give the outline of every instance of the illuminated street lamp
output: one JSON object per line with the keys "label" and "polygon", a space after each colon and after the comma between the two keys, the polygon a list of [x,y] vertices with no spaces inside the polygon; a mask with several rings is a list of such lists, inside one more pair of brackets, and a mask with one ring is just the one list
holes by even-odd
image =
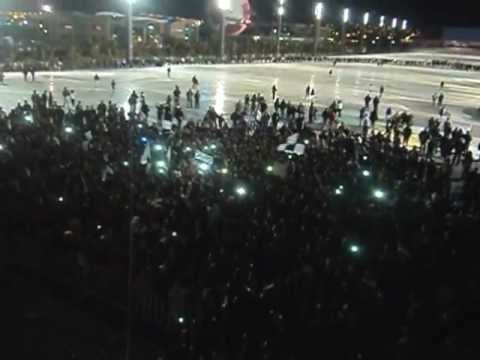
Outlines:
{"label": "illuminated street lamp", "polygon": [[408,24],[407,20],[403,20],[402,23],[401,28],[403,31],[407,30]]}
{"label": "illuminated street lamp", "polygon": [[283,24],[283,17],[285,14],[285,0],[278,0],[278,7],[277,11],[278,19],[277,43],[277,47],[276,54],[277,58],[280,58],[280,48],[281,36]]}
{"label": "illuminated street lamp", "polygon": [[345,8],[343,11],[343,22],[344,24],[349,22],[350,16],[350,12],[349,8]]}
{"label": "illuminated street lamp", "polygon": [[380,18],[379,27],[382,28],[385,26],[385,16],[384,15],[380,16]]}
{"label": "illuminated street lamp", "polygon": [[369,12],[365,12],[363,18],[363,25],[366,26],[368,25],[370,17],[370,13]]}
{"label": "illuminated street lamp", "polygon": [[127,0],[128,7],[128,11],[127,15],[128,19],[128,60],[130,64],[132,63],[133,59],[133,52],[134,48],[133,41],[133,6],[136,1],[137,0]]}
{"label": "illuminated street lamp", "polygon": [[218,8],[220,9],[222,17],[221,20],[221,41],[220,56],[222,60],[223,60],[225,56],[225,52],[226,30],[226,12],[230,10],[231,8],[231,0],[218,0]]}
{"label": "illuminated street lamp", "polygon": [[317,56],[319,42],[320,34],[321,23],[323,15],[323,12],[324,8],[323,3],[320,2],[315,4],[314,13],[315,14],[316,26],[315,38],[314,51],[315,56]]}
{"label": "illuminated street lamp", "polygon": [[398,20],[397,18],[393,18],[392,20],[392,24],[391,25],[392,29],[396,29],[398,24]]}

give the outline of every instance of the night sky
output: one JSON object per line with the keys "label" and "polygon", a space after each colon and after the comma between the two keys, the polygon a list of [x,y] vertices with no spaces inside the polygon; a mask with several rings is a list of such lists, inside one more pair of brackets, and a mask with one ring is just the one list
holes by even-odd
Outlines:
{"label": "night sky", "polygon": [[[396,16],[400,18],[405,18],[420,26],[441,25],[476,26],[480,26],[476,0],[464,0],[450,1],[446,7],[446,0],[354,0],[334,1],[322,0],[327,8],[326,17],[339,16],[339,7],[350,6],[360,21],[361,13],[368,10],[390,16]],[[137,0],[137,6],[146,10],[156,11],[171,15],[190,17],[201,17],[205,12],[207,2],[212,0]],[[123,0],[48,0],[48,2],[55,4],[57,8],[71,9],[92,12],[102,10],[121,10]],[[287,0],[288,18],[292,21],[306,22],[312,19],[313,0]],[[277,0],[251,0],[254,7],[255,17],[261,21],[269,21],[272,17],[273,7]],[[41,0],[0,0],[0,8],[4,9],[15,3],[17,7],[27,4],[33,4]]]}

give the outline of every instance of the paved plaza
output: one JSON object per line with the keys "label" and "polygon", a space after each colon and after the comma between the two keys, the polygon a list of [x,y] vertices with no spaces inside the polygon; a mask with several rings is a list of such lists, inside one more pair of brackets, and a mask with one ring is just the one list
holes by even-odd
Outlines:
{"label": "paved plaza", "polygon": [[[39,72],[35,82],[25,82],[21,73],[6,73],[6,85],[0,87],[0,106],[8,108],[25,99],[29,99],[33,89],[39,92],[52,88],[59,102],[63,86],[75,90],[75,97],[86,105],[111,100],[126,107],[128,97],[132,90],[143,91],[150,106],[164,102],[167,95],[173,91],[175,85],[179,85],[183,92],[183,97],[191,82],[192,77],[196,75],[200,82],[202,108],[200,113],[187,113],[187,118],[198,119],[211,104],[221,113],[230,113],[236,101],[242,99],[246,93],[260,92],[271,99],[271,87],[275,83],[279,89],[279,96],[295,102],[305,101],[305,89],[308,84],[313,84],[317,94],[315,101],[319,108],[329,105],[335,98],[343,99],[345,109],[344,121],[356,125],[359,111],[366,93],[376,94],[381,84],[386,88],[379,115],[382,116],[387,106],[391,107],[395,110],[409,110],[415,115],[414,123],[418,128],[425,125],[429,117],[438,114],[438,109],[432,105],[432,94],[439,89],[440,82],[445,81],[445,103],[449,112],[452,112],[453,125],[472,130],[474,137],[480,138],[480,113],[476,110],[480,105],[480,73],[427,68],[386,65],[381,67],[371,64],[337,64],[332,76],[328,76],[332,64],[326,63],[219,65],[178,65],[172,67],[172,79],[168,79],[166,68],[147,68],[112,70],[98,70],[100,80],[96,86],[93,79],[96,71]],[[117,89],[113,94],[109,84],[113,78],[117,81]]]}

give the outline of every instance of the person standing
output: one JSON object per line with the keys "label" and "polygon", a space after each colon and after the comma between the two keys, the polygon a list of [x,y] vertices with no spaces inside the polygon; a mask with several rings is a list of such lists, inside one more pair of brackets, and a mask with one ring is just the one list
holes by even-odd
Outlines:
{"label": "person standing", "polygon": [[94,77],[95,90],[97,88],[98,80],[99,82],[100,78],[98,74],[96,73]]}
{"label": "person standing", "polygon": [[272,100],[275,100],[276,99],[276,95],[278,90],[275,84],[272,87]]}
{"label": "person standing", "polygon": [[114,93],[116,88],[116,81],[113,79],[112,78],[111,85],[112,93]]}
{"label": "person standing", "polygon": [[381,98],[384,94],[384,90],[385,90],[383,85],[380,86],[380,91],[379,92]]}
{"label": "person standing", "polygon": [[438,97],[438,106],[441,107],[443,106],[444,100],[444,95],[445,94],[441,93],[440,94]]}
{"label": "person standing", "polygon": [[367,96],[366,94],[364,101],[365,99],[365,106],[368,110],[371,101],[372,99],[369,92],[368,94],[367,92]]}
{"label": "person standing", "polygon": [[189,89],[186,94],[187,100],[187,107],[189,108],[193,108],[193,93],[192,89]]}
{"label": "person standing", "polygon": [[380,102],[380,98],[377,96],[375,96],[373,100],[374,111],[378,113],[378,110]]}
{"label": "person standing", "polygon": [[171,68],[169,64],[167,68],[167,73],[168,79],[171,79]]}
{"label": "person standing", "polygon": [[336,111],[339,119],[340,118],[342,117],[343,106],[343,102],[342,100],[338,100],[336,104]]}
{"label": "person standing", "polygon": [[200,107],[200,92],[198,89],[195,93],[194,97],[195,105],[195,109],[199,109]]}
{"label": "person standing", "polygon": [[311,89],[310,85],[307,85],[305,94],[306,94],[305,96],[307,99],[310,95],[310,91]]}

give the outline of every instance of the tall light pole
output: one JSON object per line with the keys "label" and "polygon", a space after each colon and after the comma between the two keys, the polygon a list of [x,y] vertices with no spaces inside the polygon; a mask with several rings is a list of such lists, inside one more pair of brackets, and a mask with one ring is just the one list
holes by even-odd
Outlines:
{"label": "tall light pole", "polygon": [[283,17],[285,14],[285,9],[284,4],[285,6],[285,0],[279,0],[278,4],[279,4],[277,11],[278,19],[277,41],[277,45],[276,54],[277,59],[280,58],[280,50],[281,36],[283,24]]}
{"label": "tall light pole", "polygon": [[[361,35],[361,42],[360,40],[361,45],[361,49],[362,53],[365,46],[365,41],[367,38],[367,27],[369,23],[370,18],[370,14],[369,12],[365,12],[363,18],[363,31]],[[368,46],[368,40],[367,43],[367,48]]]}
{"label": "tall light pole", "polygon": [[350,17],[350,12],[349,8],[345,8],[344,10],[343,8],[342,19],[342,35],[341,33],[342,39],[342,44],[344,51],[346,48],[346,26],[349,21]]}
{"label": "tall light pole", "polygon": [[218,0],[218,8],[220,9],[221,13],[221,38],[220,57],[223,61],[225,57],[225,53],[226,31],[226,12],[231,9],[231,0]]}
{"label": "tall light pole", "polygon": [[324,8],[323,3],[319,2],[320,3],[316,3],[314,11],[316,23],[315,35],[314,52],[314,56],[317,56],[318,52],[319,40],[320,36],[321,20],[322,22],[323,12]]}
{"label": "tall light pole", "polygon": [[127,0],[128,8],[127,16],[128,20],[128,60],[129,64],[132,64],[133,60],[134,51],[133,36],[133,6],[136,0]]}

